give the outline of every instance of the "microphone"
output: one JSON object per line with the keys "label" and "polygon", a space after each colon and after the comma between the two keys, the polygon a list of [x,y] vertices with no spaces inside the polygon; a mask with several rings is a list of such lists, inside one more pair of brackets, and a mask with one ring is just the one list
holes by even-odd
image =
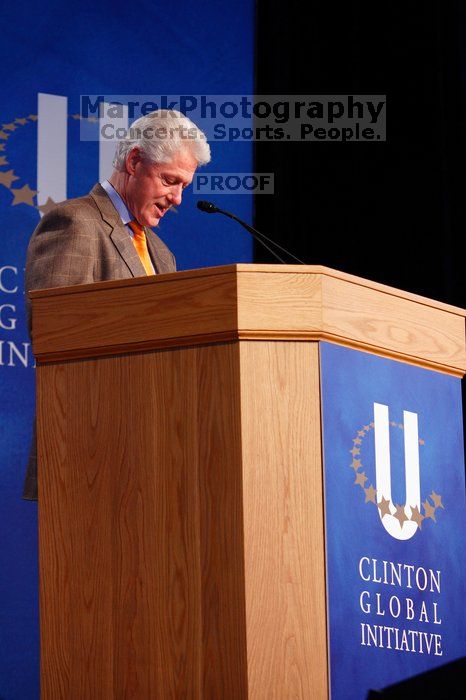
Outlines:
{"label": "microphone", "polygon": [[208,213],[216,213],[220,212],[219,208],[217,207],[212,203],[207,201],[202,200],[197,202],[197,207],[202,211]]}
{"label": "microphone", "polygon": [[197,202],[198,209],[206,213],[220,213],[232,219],[240,224],[260,243],[277,259],[282,263],[286,264],[286,261],[282,258],[264,242],[266,241],[288,255],[299,263],[305,265],[306,263],[301,260],[277,243],[252,227],[240,219],[230,212],[221,209],[212,203],[207,201],[202,200]]}

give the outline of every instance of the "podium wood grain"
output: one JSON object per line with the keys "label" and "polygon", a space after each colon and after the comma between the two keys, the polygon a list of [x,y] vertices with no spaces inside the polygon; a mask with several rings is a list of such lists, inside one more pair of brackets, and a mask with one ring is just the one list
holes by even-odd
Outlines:
{"label": "podium wood grain", "polygon": [[45,465],[40,480],[41,615],[43,699],[128,698],[247,698],[326,697],[326,650],[318,380],[315,345],[249,342],[224,344],[46,365],[39,371],[38,410],[48,416],[39,433],[39,455]]}
{"label": "podium wood grain", "polygon": [[320,420],[318,343],[252,342],[241,343],[242,401],[243,475],[245,582],[248,653],[248,676],[250,697],[263,700],[289,698],[327,698],[327,666],[323,507]]}
{"label": "podium wood grain", "polygon": [[[43,516],[40,529],[43,698],[156,698],[247,697],[242,548],[239,410],[236,379],[238,373],[237,348],[225,345],[150,354],[48,366],[41,374],[38,388],[39,410],[48,413],[46,428],[39,435],[40,458],[46,454],[47,472],[41,475],[39,499]],[[52,454],[47,447],[52,443],[63,446]],[[77,393],[88,398],[80,403],[75,400]],[[63,657],[56,660],[57,648]]]}
{"label": "podium wood grain", "polygon": [[35,354],[39,362],[175,346],[182,342],[191,345],[242,339],[327,340],[417,365],[461,376],[466,372],[465,331],[465,310],[320,266],[246,265],[242,264],[127,280],[31,292],[34,308],[33,333]]}

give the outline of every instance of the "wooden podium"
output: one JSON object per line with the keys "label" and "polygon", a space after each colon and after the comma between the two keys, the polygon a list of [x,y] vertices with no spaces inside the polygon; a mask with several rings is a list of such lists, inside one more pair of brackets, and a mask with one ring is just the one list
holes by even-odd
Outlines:
{"label": "wooden podium", "polygon": [[459,376],[466,370],[464,315],[460,309],[325,268],[242,264],[158,276],[33,292],[33,345],[37,363],[39,479],[41,673],[42,700],[83,700],[136,698],[142,700],[327,698],[328,692],[325,564],[319,369],[319,341],[324,340]]}

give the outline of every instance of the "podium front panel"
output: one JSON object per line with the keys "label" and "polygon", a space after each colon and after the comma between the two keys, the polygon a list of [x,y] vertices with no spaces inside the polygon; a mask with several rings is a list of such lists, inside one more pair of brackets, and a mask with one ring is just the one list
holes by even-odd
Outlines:
{"label": "podium front panel", "polygon": [[321,361],[325,489],[330,678],[332,700],[364,700],[369,690],[381,689],[464,656],[464,543],[465,539],[464,472],[460,380],[455,377],[327,343],[321,343]]}

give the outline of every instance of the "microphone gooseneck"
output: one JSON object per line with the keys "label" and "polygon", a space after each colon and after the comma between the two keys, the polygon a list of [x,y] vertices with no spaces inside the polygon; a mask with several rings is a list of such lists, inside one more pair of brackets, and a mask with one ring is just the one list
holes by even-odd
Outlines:
{"label": "microphone gooseneck", "polygon": [[221,209],[212,203],[204,200],[197,201],[197,206],[199,210],[209,214],[216,213],[220,213],[239,223],[260,243],[277,259],[282,263],[286,265],[286,261],[282,258],[272,249],[267,245],[266,241],[288,255],[299,263],[305,265],[306,263],[298,258],[273,240],[269,238],[264,234],[258,231],[232,213]]}

